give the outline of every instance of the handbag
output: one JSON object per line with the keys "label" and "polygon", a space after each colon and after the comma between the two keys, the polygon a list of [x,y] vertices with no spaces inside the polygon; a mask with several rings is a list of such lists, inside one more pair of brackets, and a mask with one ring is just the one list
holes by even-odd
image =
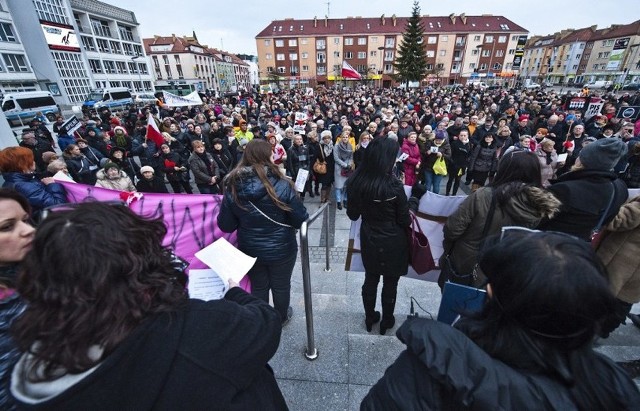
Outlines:
{"label": "handbag", "polygon": [[340,171],[341,176],[346,177],[348,177],[352,175],[353,174],[353,170],[350,168],[341,168],[341,173]]}
{"label": "handbag", "polygon": [[431,251],[428,239],[424,234],[420,226],[414,213],[410,211],[411,224],[407,231],[409,243],[409,263],[418,274],[424,274],[429,271],[434,270],[436,267]]}
{"label": "handbag", "polygon": [[320,152],[322,156],[322,162],[318,157],[315,162],[313,166],[313,170],[315,174],[323,175],[327,173],[327,165],[323,151],[322,147],[321,146],[320,151]]}
{"label": "handbag", "polygon": [[592,229],[590,237],[590,242],[593,250],[597,250],[605,236],[606,228],[603,227],[604,221],[610,210],[614,200],[615,196],[615,187],[612,182],[612,194],[608,204],[605,210],[601,216],[596,226]]}
{"label": "handbag", "polygon": [[440,157],[440,158],[436,160],[433,166],[433,170],[436,175],[440,175],[445,176],[447,175],[447,170],[446,163],[443,157]]}

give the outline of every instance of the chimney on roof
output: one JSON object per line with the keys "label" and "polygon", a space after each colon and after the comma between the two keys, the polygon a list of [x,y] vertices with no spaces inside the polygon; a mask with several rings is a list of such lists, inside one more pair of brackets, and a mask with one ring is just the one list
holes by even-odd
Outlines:
{"label": "chimney on roof", "polygon": [[329,16],[325,15],[325,27],[328,27],[328,17]]}
{"label": "chimney on roof", "polygon": [[174,33],[172,33],[172,38],[174,42],[176,41],[176,37]]}
{"label": "chimney on roof", "polygon": [[392,18],[392,23],[395,28],[397,21],[396,15],[394,13],[391,18]]}
{"label": "chimney on roof", "polygon": [[381,25],[384,26],[385,24],[385,16],[386,15],[382,14],[381,19]]}
{"label": "chimney on roof", "polygon": [[314,16],[313,23],[315,28],[316,26],[317,28],[317,16]]}
{"label": "chimney on roof", "polygon": [[459,15],[461,22],[466,25],[467,17],[465,13],[463,13]]}
{"label": "chimney on roof", "polygon": [[450,19],[453,25],[454,24],[455,26],[456,17],[454,13],[451,13],[449,16]]}

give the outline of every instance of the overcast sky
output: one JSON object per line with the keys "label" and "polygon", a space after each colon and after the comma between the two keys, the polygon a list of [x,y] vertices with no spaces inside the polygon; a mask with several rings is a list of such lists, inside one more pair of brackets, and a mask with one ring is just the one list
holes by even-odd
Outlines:
{"label": "overcast sky", "polygon": [[[107,3],[133,11],[140,25],[141,35],[145,38],[155,35],[190,35],[194,30],[201,44],[235,53],[256,54],[255,36],[274,20],[288,18],[304,19],[321,18],[328,14],[330,18],[344,18],[349,16],[378,17],[382,15],[406,17],[411,14],[413,0],[349,0],[333,1],[313,0],[251,0],[237,1],[203,0],[180,0],[168,2],[157,0],[101,0]],[[638,0],[535,0],[531,1],[493,0],[424,1],[420,2],[422,15],[447,16],[452,13],[471,15],[488,14],[501,15],[530,31],[529,36],[551,34],[562,29],[587,27],[597,23],[599,29],[615,24],[628,24],[639,18]]]}

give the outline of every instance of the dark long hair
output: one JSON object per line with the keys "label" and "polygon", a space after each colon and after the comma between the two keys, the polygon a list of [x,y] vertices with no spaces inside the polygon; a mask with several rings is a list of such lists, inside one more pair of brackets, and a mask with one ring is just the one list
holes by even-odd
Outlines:
{"label": "dark long hair", "polygon": [[398,154],[399,146],[397,141],[385,137],[372,140],[364,152],[362,163],[358,166],[353,174],[346,182],[348,197],[362,199],[366,201],[371,201],[375,199],[382,200],[387,199],[395,194],[394,186],[400,184],[399,180],[392,175],[392,171]]}
{"label": "dark long hair", "polygon": [[486,276],[493,293],[479,315],[461,321],[458,327],[491,356],[513,367],[556,379],[569,388],[579,409],[610,409],[601,402],[611,400],[613,387],[608,387],[604,375],[595,385],[591,367],[595,356],[590,345],[603,321],[615,308],[615,298],[608,287],[605,268],[588,243],[571,236],[555,233],[513,230],[507,232],[501,242],[497,237],[489,238],[481,254],[478,266]]}
{"label": "dark long hair", "polygon": [[493,188],[493,195],[495,196],[497,205],[502,206],[508,202],[511,198],[522,190],[526,186],[534,186],[542,189],[542,183],[540,162],[537,157],[533,152],[520,150],[513,150],[504,155],[499,161],[495,178],[489,186]]}
{"label": "dark long hair", "polygon": [[[29,215],[31,215],[31,207],[27,199],[21,194],[13,189],[7,188],[0,188],[0,201],[4,200],[13,201],[17,202],[24,211]],[[0,291],[6,288],[15,288],[15,275],[16,271],[14,266],[11,270],[3,271],[0,272]]]}
{"label": "dark long hair", "polygon": [[[11,328],[20,351],[32,351],[36,358],[33,367],[43,366],[43,379],[50,379],[59,366],[71,373],[82,372],[94,366],[108,355],[138,326],[147,318],[156,313],[173,311],[186,302],[186,274],[174,267],[172,254],[161,245],[166,229],[161,219],[150,220],[138,216],[125,206],[92,202],[78,205],[68,210],[51,212],[41,224],[36,234],[33,247],[23,263],[17,289],[28,304],[24,313]],[[103,358],[95,359],[89,358],[89,350],[94,344],[104,348]]]}
{"label": "dark long hair", "polygon": [[279,168],[271,161],[272,155],[272,149],[270,143],[264,140],[258,139],[252,139],[246,146],[244,152],[240,161],[237,165],[225,178],[225,185],[230,192],[234,203],[239,204],[237,193],[237,187],[243,178],[246,178],[246,168],[252,168],[255,173],[264,186],[269,196],[279,208],[285,211],[290,211],[291,209],[287,204],[280,200],[268,176],[272,176],[278,179],[282,179],[282,174]]}

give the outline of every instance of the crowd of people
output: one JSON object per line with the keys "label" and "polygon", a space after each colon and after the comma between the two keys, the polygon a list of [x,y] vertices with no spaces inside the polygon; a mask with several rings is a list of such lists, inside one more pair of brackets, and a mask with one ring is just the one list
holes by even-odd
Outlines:
{"label": "crowd of people", "polygon": [[[365,271],[362,293],[365,329],[370,333],[378,322],[380,335],[394,327],[397,282],[407,271],[409,255],[406,231],[425,191],[457,196],[462,182],[471,192],[445,223],[440,285],[450,281],[487,289],[489,299],[479,314],[465,313],[454,328],[425,320],[406,322],[397,333],[407,348],[362,402],[363,409],[521,408],[534,403],[585,409],[632,409],[640,403],[637,387],[618,365],[593,351],[593,338],[604,337],[623,322],[640,296],[638,267],[633,257],[640,246],[638,200],[627,201],[629,188],[640,188],[640,120],[619,118],[620,107],[640,104],[640,95],[603,95],[602,112],[585,119],[589,99],[582,110],[572,108],[570,94],[502,89],[484,91],[472,87],[415,89],[322,88],[226,98],[205,98],[203,106],[182,108],[159,105],[113,113],[107,110],[85,118],[73,136],[64,135],[57,120],[53,135],[36,123],[23,133],[20,146],[0,150],[0,170],[5,181],[0,197],[0,265],[1,343],[8,354],[0,365],[0,406],[36,409],[80,409],[97,401],[105,408],[172,409],[181,395],[189,395],[199,405],[216,404],[222,409],[287,409],[267,362],[277,350],[281,330],[293,316],[290,300],[291,276],[297,253],[295,231],[308,217],[303,198],[319,195],[322,203],[332,201],[353,220],[361,219],[361,249]],[[60,171],[77,182],[122,191],[224,194],[217,225],[224,231],[238,233],[238,248],[258,260],[249,273],[252,296],[233,286],[222,301],[199,302],[187,299],[185,270],[162,244],[164,228],[159,221],[136,216],[125,207],[92,203],[41,215],[43,210],[65,202],[64,187],[51,178]],[[146,135],[149,112],[155,119],[165,142],[160,145]],[[604,227],[611,232],[598,247],[599,259],[589,244]],[[77,253],[68,244],[95,244],[95,253]],[[117,264],[99,264],[92,255],[111,256]],[[223,353],[230,345],[246,361],[235,365],[236,355]],[[138,396],[142,377],[154,388]],[[378,285],[382,277],[381,312],[376,311]],[[82,236],[109,237],[107,246]],[[32,218],[40,223],[35,234],[28,224]],[[505,227],[547,230],[535,233]],[[498,398],[490,394],[509,384]],[[409,199],[402,185],[412,187]],[[147,360],[156,364],[150,375]]]}

